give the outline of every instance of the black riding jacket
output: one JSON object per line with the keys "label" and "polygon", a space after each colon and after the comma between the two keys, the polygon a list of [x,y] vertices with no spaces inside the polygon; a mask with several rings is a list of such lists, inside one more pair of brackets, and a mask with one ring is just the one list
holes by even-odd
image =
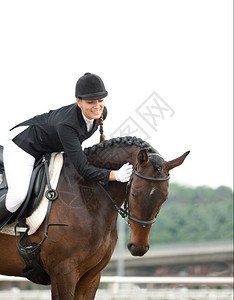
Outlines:
{"label": "black riding jacket", "polygon": [[[97,168],[89,164],[88,160],[81,147],[82,142],[90,137],[98,128],[98,120],[94,120],[93,127],[88,133],[87,128],[80,108],[75,103],[56,110],[52,110],[44,114],[35,116],[34,118],[30,119],[15,126],[13,129],[20,126],[30,126],[15,137],[12,141],[25,151],[36,158],[40,158],[45,153],[59,152],[64,151],[70,159],[73,164],[80,175],[87,179],[89,179],[107,184],[109,179],[110,170]],[[105,119],[107,115],[107,110],[104,106],[103,117]]]}

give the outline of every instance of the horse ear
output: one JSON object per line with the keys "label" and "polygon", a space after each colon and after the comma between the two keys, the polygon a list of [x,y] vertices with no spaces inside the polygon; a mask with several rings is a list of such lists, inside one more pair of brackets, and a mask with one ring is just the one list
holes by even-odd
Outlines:
{"label": "horse ear", "polygon": [[143,149],[139,151],[137,158],[139,164],[143,166],[145,166],[148,160],[148,157],[146,149]]}
{"label": "horse ear", "polygon": [[187,156],[190,152],[191,151],[188,151],[186,152],[181,156],[175,159],[168,162],[167,161],[167,166],[166,166],[168,170],[168,171],[182,164]]}

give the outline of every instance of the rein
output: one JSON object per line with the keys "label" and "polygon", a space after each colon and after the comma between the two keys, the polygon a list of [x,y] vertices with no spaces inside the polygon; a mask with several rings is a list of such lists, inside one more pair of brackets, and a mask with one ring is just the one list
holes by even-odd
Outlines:
{"label": "rein", "polygon": [[[146,221],[140,220],[131,216],[130,214],[128,202],[130,189],[132,183],[133,177],[133,175],[135,175],[142,179],[155,182],[159,182],[166,181],[170,179],[170,175],[169,173],[167,177],[159,178],[145,176],[140,173],[136,171],[138,165],[137,163],[133,170],[129,180],[127,184],[126,191],[125,202],[124,200],[123,208],[118,206],[116,202],[109,194],[104,188],[103,186],[99,184],[99,185],[109,199],[110,199],[114,206],[117,211],[122,218],[124,218],[127,224],[130,225],[129,220],[139,224],[144,228],[151,225],[155,223],[156,219],[156,215],[153,220]],[[158,154],[154,153],[152,153],[147,156],[159,155]]]}

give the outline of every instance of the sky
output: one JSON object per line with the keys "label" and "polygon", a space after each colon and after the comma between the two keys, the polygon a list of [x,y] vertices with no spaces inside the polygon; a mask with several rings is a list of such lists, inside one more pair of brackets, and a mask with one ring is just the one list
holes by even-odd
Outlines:
{"label": "sky", "polygon": [[[233,6],[232,0],[156,0],[80,1],[42,0],[38,1],[26,0],[9,0],[0,2],[1,53],[0,58],[0,108],[1,118],[0,143],[6,137],[8,129],[20,122],[34,116],[75,102],[75,83],[87,71],[98,75],[103,79],[109,96],[105,99],[108,112],[108,117],[104,124],[106,139],[123,135],[133,135],[143,138],[159,151],[165,160],[171,160],[190,150],[191,152],[182,165],[171,171],[171,182],[193,187],[204,186],[216,188],[222,185],[232,187],[233,183]],[[98,133],[84,143],[84,147],[97,143],[99,138]]]}

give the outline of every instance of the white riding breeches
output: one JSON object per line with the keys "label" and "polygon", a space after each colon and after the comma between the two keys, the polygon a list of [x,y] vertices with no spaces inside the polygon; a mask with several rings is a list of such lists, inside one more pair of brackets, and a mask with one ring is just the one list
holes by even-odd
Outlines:
{"label": "white riding breeches", "polygon": [[5,171],[8,186],[8,190],[6,198],[6,208],[12,213],[16,211],[21,205],[26,198],[33,169],[35,161],[34,157],[23,150],[15,144],[12,140],[15,136],[27,128],[25,126],[17,128],[11,132],[11,137],[5,142],[3,154]]}

